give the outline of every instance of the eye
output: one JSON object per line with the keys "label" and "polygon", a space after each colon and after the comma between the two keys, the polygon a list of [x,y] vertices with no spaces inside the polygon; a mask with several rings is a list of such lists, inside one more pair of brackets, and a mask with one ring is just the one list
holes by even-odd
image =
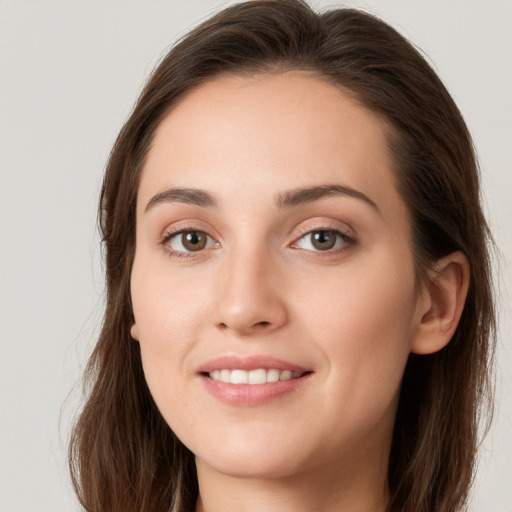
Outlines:
{"label": "eye", "polygon": [[321,229],[306,233],[293,244],[294,247],[306,250],[317,251],[326,251],[340,249],[353,241],[352,239],[340,231],[332,229]]}
{"label": "eye", "polygon": [[166,242],[171,251],[179,253],[184,252],[186,253],[191,252],[197,252],[212,247],[214,244],[214,240],[204,232],[191,230],[192,231],[183,231],[173,234],[166,239]]}

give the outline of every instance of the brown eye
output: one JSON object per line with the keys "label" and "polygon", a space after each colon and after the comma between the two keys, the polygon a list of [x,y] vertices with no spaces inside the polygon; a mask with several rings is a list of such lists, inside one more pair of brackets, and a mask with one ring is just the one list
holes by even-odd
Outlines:
{"label": "brown eye", "polygon": [[172,251],[177,252],[195,252],[200,251],[213,245],[213,241],[210,236],[203,232],[199,231],[183,231],[172,236],[169,241],[169,245]]}
{"label": "brown eye", "polygon": [[328,250],[333,248],[336,243],[337,239],[336,234],[332,231],[318,231],[310,234],[312,244],[316,249],[321,250]]}
{"label": "brown eye", "polygon": [[182,239],[182,243],[185,248],[190,251],[197,251],[203,249],[206,245],[206,237],[203,233],[199,232],[190,232],[188,233],[184,233],[181,235]]}
{"label": "brown eye", "polygon": [[301,249],[316,252],[324,252],[334,250],[343,249],[348,246],[355,243],[355,241],[347,235],[340,231],[335,229],[318,229],[307,233],[295,242],[292,246]]}

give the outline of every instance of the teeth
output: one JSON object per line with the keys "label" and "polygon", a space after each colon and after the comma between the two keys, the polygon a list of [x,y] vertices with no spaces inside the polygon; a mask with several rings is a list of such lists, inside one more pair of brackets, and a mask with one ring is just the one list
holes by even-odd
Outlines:
{"label": "teeth", "polygon": [[232,370],[231,375],[231,383],[234,384],[247,384],[248,382],[248,372],[243,370]]}
{"label": "teeth", "polygon": [[248,380],[249,384],[262,384],[266,383],[267,379],[266,370],[262,369],[255,369],[257,370],[253,370],[248,373]]}
{"label": "teeth", "polygon": [[292,375],[292,372],[288,370],[284,370],[286,371],[282,371],[280,375],[280,380],[290,380]]}
{"label": "teeth", "polygon": [[276,369],[269,369],[267,372],[267,382],[275,382],[279,380],[280,375],[280,371]]}
{"label": "teeth", "polygon": [[238,384],[262,384],[272,382],[276,382],[280,380],[289,380],[297,378],[304,374],[300,372],[293,372],[289,370],[281,371],[277,369],[257,369],[249,371],[241,370],[237,369],[233,370],[225,369],[217,370],[209,373],[209,378],[227,383]]}

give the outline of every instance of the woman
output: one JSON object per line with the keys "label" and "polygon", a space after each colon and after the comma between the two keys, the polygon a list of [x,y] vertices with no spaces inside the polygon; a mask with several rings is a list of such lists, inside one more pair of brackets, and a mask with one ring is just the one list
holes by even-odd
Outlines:
{"label": "woman", "polygon": [[416,50],[389,26],[366,14],[345,8],[320,15],[298,0],[257,1],[232,6],[199,26],[170,51],[152,75],[112,151],[101,194],[100,219],[106,249],[107,307],[102,333],[89,364],[90,395],[74,431],[70,455],[76,490],[87,511],[343,510],[374,511],[455,511],[464,507],[473,473],[479,408],[488,391],[488,372],[495,328],[488,253],[488,229],[479,204],[478,173],[470,136],[459,112],[443,85]]}

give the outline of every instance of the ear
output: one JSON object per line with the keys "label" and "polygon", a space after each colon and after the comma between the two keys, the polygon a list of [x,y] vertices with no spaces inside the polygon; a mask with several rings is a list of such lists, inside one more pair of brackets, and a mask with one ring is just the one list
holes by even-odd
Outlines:
{"label": "ear", "polygon": [[136,323],[135,323],[131,326],[130,331],[130,333],[133,339],[137,341],[139,341],[139,330]]}
{"label": "ear", "polygon": [[438,261],[432,270],[428,270],[428,280],[424,287],[419,303],[418,321],[411,346],[411,352],[418,354],[430,354],[440,350],[449,343],[459,322],[464,306],[470,282],[470,273],[468,260],[462,252],[458,251]]}

